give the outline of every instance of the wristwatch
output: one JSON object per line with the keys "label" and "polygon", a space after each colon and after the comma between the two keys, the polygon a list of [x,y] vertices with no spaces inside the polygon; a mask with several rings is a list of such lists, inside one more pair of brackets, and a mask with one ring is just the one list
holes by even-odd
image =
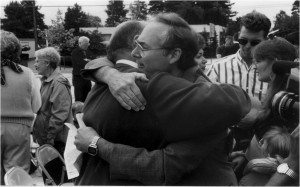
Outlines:
{"label": "wristwatch", "polygon": [[289,167],[287,163],[284,163],[280,164],[277,168],[277,172],[281,174],[285,174],[294,179],[297,180],[297,178],[298,174],[291,169]]}
{"label": "wristwatch", "polygon": [[100,138],[99,136],[95,136],[92,140],[93,141],[89,144],[88,151],[88,155],[89,153],[92,157],[93,156],[97,155],[98,151],[98,148],[96,142],[97,144],[97,142]]}

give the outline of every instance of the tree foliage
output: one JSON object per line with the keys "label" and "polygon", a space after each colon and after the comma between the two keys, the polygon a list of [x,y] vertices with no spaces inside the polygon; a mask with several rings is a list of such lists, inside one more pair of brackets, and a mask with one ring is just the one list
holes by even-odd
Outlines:
{"label": "tree foliage", "polygon": [[95,54],[99,56],[101,55],[105,55],[106,53],[106,46],[103,44],[101,43],[105,40],[102,37],[101,33],[98,32],[98,30],[94,30],[93,32],[88,32],[82,31],[80,32],[80,36],[87,36],[90,40],[90,44],[88,49],[92,51]]}
{"label": "tree foliage", "polygon": [[73,28],[74,30],[74,34],[77,35],[78,35],[80,26],[81,27],[88,27],[89,25],[88,20],[87,22],[87,17],[86,13],[82,11],[82,7],[75,3],[73,7],[68,7],[66,13],[65,12],[65,17],[64,28],[68,30]]}
{"label": "tree foliage", "polygon": [[129,7],[130,15],[132,19],[137,20],[146,20],[147,18],[147,4],[143,1],[136,0],[136,2],[135,0],[133,4],[132,2]]}
{"label": "tree foliage", "polygon": [[44,20],[44,15],[39,12],[40,7],[38,6],[34,6],[34,2],[32,1],[26,1],[24,0],[20,2],[20,3],[16,1],[13,1],[4,7],[5,16],[6,18],[1,20],[3,24],[2,29],[13,32],[17,37],[22,38],[34,38],[34,22],[33,9],[35,10],[37,29],[39,30],[43,30],[48,27],[44,24],[43,18]]}
{"label": "tree foliage", "polygon": [[107,4],[107,9],[104,11],[107,13],[108,17],[106,21],[106,26],[111,27],[117,26],[119,24],[127,20],[126,15],[129,12],[127,11],[129,10],[125,9],[125,5],[123,4],[123,0],[122,1],[118,1],[110,0],[108,6]]}
{"label": "tree foliage", "polygon": [[87,21],[89,26],[92,27],[102,27],[101,19],[97,16],[92,16],[94,15],[87,14],[87,18],[86,22]]}
{"label": "tree foliage", "polygon": [[292,9],[292,16],[294,14],[298,14],[299,16],[299,0],[295,0],[295,1],[292,6],[293,6]]}
{"label": "tree foliage", "polygon": [[69,56],[74,48],[76,47],[76,43],[79,37],[78,36],[74,36],[74,30],[73,28],[68,30],[65,29],[61,11],[59,10],[58,9],[56,16],[56,20],[52,20],[52,24],[48,29],[41,32],[40,35],[43,38],[47,41],[46,45],[57,48],[62,56]]}
{"label": "tree foliage", "polygon": [[229,20],[228,25],[227,23],[226,35],[230,35],[233,36],[234,34],[239,32],[240,31],[240,27],[241,17],[237,17],[236,20]]}
{"label": "tree foliage", "polygon": [[276,29],[285,30],[295,30],[295,31],[299,30],[299,18],[298,14],[294,14],[291,16],[287,15],[286,12],[281,10],[276,16],[275,22],[273,30],[278,30]]}
{"label": "tree foliage", "polygon": [[229,1],[175,1],[168,0],[164,1],[149,1],[149,14],[155,14],[159,12],[174,12],[179,14],[183,18],[190,24],[207,24],[212,23],[216,25],[227,26],[230,19],[238,13],[231,11],[231,6],[234,4]]}
{"label": "tree foliage", "polygon": [[160,13],[160,12],[164,12],[164,4],[163,0],[150,0],[148,5],[149,7],[148,12],[150,15],[154,15]]}

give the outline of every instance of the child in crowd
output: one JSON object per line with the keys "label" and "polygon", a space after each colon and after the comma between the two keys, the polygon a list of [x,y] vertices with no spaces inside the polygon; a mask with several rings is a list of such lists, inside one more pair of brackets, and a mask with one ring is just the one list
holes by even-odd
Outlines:
{"label": "child in crowd", "polygon": [[291,136],[287,129],[285,128],[275,126],[265,133],[259,143],[262,149],[263,154],[267,158],[262,158],[254,159],[249,162],[245,168],[244,173],[244,177],[240,181],[240,186],[249,186],[264,185],[276,171],[277,167],[282,159],[288,157],[290,150],[291,140]]}

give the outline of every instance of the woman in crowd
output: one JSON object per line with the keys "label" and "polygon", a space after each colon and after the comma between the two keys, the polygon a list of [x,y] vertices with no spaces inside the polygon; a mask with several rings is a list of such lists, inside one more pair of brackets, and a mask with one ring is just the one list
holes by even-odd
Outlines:
{"label": "woman in crowd", "polygon": [[33,72],[28,68],[18,64],[20,63],[21,46],[19,41],[13,33],[1,30],[1,35],[1,184],[3,184],[3,176],[9,169],[15,166],[22,167],[25,171],[29,172],[31,155],[30,150],[30,133],[34,118],[34,113],[37,112],[41,105],[41,97],[39,91],[39,86],[38,81],[34,76]]}
{"label": "woman in crowd", "polygon": [[[283,127],[287,128],[290,134],[298,125],[298,123],[292,120],[283,120],[279,114],[272,112],[272,100],[275,94],[281,91],[284,91],[286,87],[289,74],[275,74],[272,69],[273,64],[278,60],[294,61],[297,57],[297,53],[293,45],[286,40],[277,36],[275,39],[269,40],[264,41],[257,45],[253,52],[255,63],[260,81],[266,82],[270,83],[265,97],[262,102],[263,106],[254,125],[255,136],[254,136],[246,153],[246,156],[248,161],[259,158],[264,158],[263,152],[258,142],[263,138],[264,134],[268,131],[274,126]],[[299,172],[299,168],[293,165],[289,168],[298,173]],[[264,185],[265,181],[257,185]],[[247,185],[246,181],[242,182]],[[299,159],[297,162],[299,163]]]}
{"label": "woman in crowd", "polygon": [[199,50],[194,59],[195,61],[203,72],[205,71],[206,67],[207,60],[206,59],[204,56],[204,50],[203,50],[205,47],[206,46],[204,37],[200,34],[197,34],[198,38]]}
{"label": "woman in crowd", "polygon": [[58,67],[60,60],[60,56],[58,52],[52,47],[41,49],[35,52],[36,59],[35,66],[39,74],[42,75],[41,82],[42,82],[41,89],[42,105],[37,115],[33,131],[34,138],[38,143],[39,145],[48,144],[52,145],[63,155],[66,140],[68,132],[68,128],[63,123],[72,123],[72,104],[71,87],[69,81],[59,72]]}

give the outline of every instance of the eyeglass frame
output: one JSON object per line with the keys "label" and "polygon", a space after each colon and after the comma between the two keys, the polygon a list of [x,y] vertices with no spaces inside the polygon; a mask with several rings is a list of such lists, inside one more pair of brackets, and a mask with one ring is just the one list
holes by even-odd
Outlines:
{"label": "eyeglass frame", "polygon": [[137,41],[137,39],[139,36],[140,35],[136,35],[134,38],[134,41],[136,45],[135,48],[137,48],[141,51],[143,52],[145,51],[158,50],[171,49],[173,48],[166,48],[164,47],[160,48],[146,49],[140,44],[141,43]]}
{"label": "eyeglass frame", "polygon": [[[250,40],[242,38],[239,38],[238,41],[238,43],[244,46],[248,43],[251,43],[249,44],[253,47],[257,45],[261,42],[263,41],[257,40]],[[246,44],[245,42],[246,40],[247,42]],[[243,41],[244,41],[244,42],[240,42]]]}

